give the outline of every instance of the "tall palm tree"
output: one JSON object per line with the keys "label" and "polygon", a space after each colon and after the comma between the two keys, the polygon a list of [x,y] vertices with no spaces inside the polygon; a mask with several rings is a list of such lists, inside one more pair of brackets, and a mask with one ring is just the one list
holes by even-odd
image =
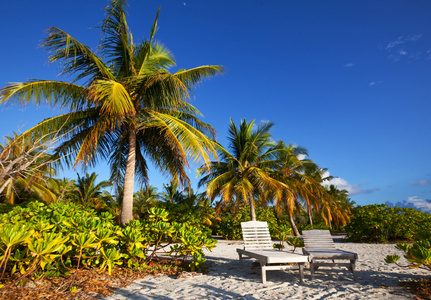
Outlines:
{"label": "tall palm tree", "polygon": [[248,124],[244,118],[238,128],[231,119],[228,137],[230,152],[219,145],[217,149],[220,162],[212,162],[209,168],[203,167],[198,170],[199,174],[203,176],[199,182],[199,186],[206,185],[207,196],[212,200],[217,196],[221,196],[221,199],[217,206],[218,214],[220,211],[220,207],[227,204],[232,201],[250,203],[250,208],[251,220],[256,220],[254,196],[258,191],[263,191],[267,189],[276,191],[280,187],[280,183],[272,177],[273,172],[273,167],[275,163],[274,158],[276,153],[275,144],[271,140],[271,135],[269,131],[274,124],[269,122],[254,129],[254,120]]}
{"label": "tall palm tree", "polygon": [[307,211],[309,219],[310,225],[313,225],[312,211],[318,212],[320,208],[320,197],[327,197],[326,189],[322,190],[322,186],[324,182],[332,179],[332,176],[324,176],[328,173],[326,168],[321,168],[316,164],[313,163],[307,166],[305,170],[305,174],[315,180],[311,182],[317,182],[320,184],[313,194],[311,198],[305,199],[305,203],[307,207]]}
{"label": "tall palm tree", "polygon": [[354,206],[354,202],[350,200],[349,195],[347,190],[340,190],[335,186],[331,184],[328,188],[326,186],[327,192],[330,196],[329,198],[323,198],[321,205],[321,215],[327,225],[332,229],[332,223],[335,223],[335,225],[346,225],[350,219],[351,210]]}
{"label": "tall palm tree", "polygon": [[318,168],[313,161],[301,157],[308,154],[306,149],[279,141],[277,147],[278,150],[277,155],[278,166],[277,167],[277,179],[284,184],[281,188],[281,192],[274,194],[273,199],[276,210],[280,215],[283,211],[287,213],[293,231],[296,236],[300,235],[294,220],[294,211],[301,212],[301,200],[306,203],[309,208],[312,205],[317,206],[318,200],[320,195],[325,192],[323,187],[318,180],[307,174],[307,170]]}
{"label": "tall palm tree", "polygon": [[189,181],[186,172],[189,159],[202,159],[208,164],[216,152],[211,138],[214,134],[213,128],[198,119],[199,111],[187,102],[193,91],[193,87],[204,79],[222,72],[222,66],[203,66],[187,70],[182,69],[174,73],[167,71],[176,64],[172,55],[162,44],[154,41],[157,25],[158,11],[148,39],[136,44],[126,21],[126,0],[111,0],[106,9],[106,16],[101,25],[102,38],[96,53],[62,30],[55,27],[48,29],[48,36],[41,45],[51,53],[50,62],[59,62],[63,70],[61,74],[73,77],[71,82],[44,80],[32,80],[22,83],[11,84],[0,90],[0,103],[11,102],[22,104],[31,102],[38,104],[44,102],[70,112],[44,120],[24,134],[29,135],[41,135],[62,126],[62,132],[69,132],[67,139],[55,150],[57,155],[74,152],[76,156],[67,156],[65,160],[68,164],[94,165],[101,159],[107,159],[111,167],[111,181],[124,186],[121,219],[123,226],[133,218],[133,196],[135,175],[143,182],[147,181],[147,159],[151,160],[159,170],[172,176],[182,183]]}

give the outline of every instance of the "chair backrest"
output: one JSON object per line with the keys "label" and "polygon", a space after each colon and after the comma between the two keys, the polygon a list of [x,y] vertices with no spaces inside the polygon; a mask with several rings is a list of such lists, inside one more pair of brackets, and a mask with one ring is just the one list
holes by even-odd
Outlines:
{"label": "chair backrest", "polygon": [[307,250],[325,250],[336,249],[335,244],[329,231],[330,230],[304,230],[303,232],[302,230],[302,235],[304,242],[304,248]]}
{"label": "chair backrest", "polygon": [[262,250],[273,249],[273,243],[269,231],[267,222],[255,221],[251,221],[247,222],[242,222],[241,225],[245,250]]}

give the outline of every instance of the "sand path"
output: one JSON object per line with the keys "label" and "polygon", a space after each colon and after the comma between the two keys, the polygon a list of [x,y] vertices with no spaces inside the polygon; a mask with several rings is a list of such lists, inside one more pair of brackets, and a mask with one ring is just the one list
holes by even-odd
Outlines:
{"label": "sand path", "polygon": [[303,283],[299,282],[298,271],[267,271],[267,285],[261,283],[260,267],[254,267],[251,260],[244,261],[242,267],[239,263],[236,248],[242,247],[242,242],[219,240],[216,248],[207,253],[206,257],[210,272],[204,275],[200,274],[180,279],[167,276],[149,276],[135,282],[129,286],[118,290],[111,296],[105,299],[113,300],[132,299],[156,299],[160,300],[179,299],[329,299],[413,299],[406,289],[398,286],[398,282],[421,278],[425,275],[430,276],[429,272],[420,269],[402,268],[395,265],[388,265],[383,261],[387,254],[397,254],[402,256],[402,252],[398,250],[391,244],[372,244],[339,242],[335,239],[338,248],[358,253],[359,259],[356,268],[359,280],[353,281],[352,274],[344,268],[338,268],[330,269],[320,268],[316,272],[316,279],[312,281],[310,275],[309,269],[305,268],[305,279]]}

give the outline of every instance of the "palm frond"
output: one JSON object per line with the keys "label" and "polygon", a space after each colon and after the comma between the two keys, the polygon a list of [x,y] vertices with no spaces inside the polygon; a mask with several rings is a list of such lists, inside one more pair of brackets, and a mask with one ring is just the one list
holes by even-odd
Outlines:
{"label": "palm frond", "polygon": [[31,81],[20,83],[13,83],[5,87],[0,90],[0,103],[13,102],[22,105],[32,102],[38,105],[44,102],[52,106],[60,107],[60,109],[67,108],[72,111],[79,110],[87,104],[86,97],[86,89],[78,85],[59,81],[31,80]]}
{"label": "palm frond", "polygon": [[104,78],[108,78],[111,80],[115,80],[115,76],[107,65],[85,45],[80,43],[68,34],[57,28],[53,27],[47,30],[48,36],[44,41],[41,46],[46,48],[51,54],[49,58],[50,62],[60,61],[60,65],[62,69],[61,75],[72,75],[78,73],[73,80],[73,82],[89,77],[88,81],[90,82],[95,79]]}
{"label": "palm frond", "polygon": [[136,68],[139,68],[138,76],[147,76],[153,74],[158,71],[162,69],[166,71],[171,67],[175,65],[174,58],[172,54],[165,46],[161,44],[156,42],[151,44],[150,42],[146,41],[135,46],[135,60]]}
{"label": "palm frond", "polygon": [[90,86],[89,91],[89,97],[93,103],[100,108],[100,113],[109,116],[118,118],[122,116],[134,114],[135,110],[132,101],[128,92],[122,84],[115,81],[98,80]]}
{"label": "palm frond", "polygon": [[103,36],[99,48],[103,55],[109,59],[108,63],[115,71],[116,76],[120,78],[130,76],[133,74],[134,51],[133,48],[133,38],[126,20],[126,13],[125,9],[127,5],[127,0],[115,0],[104,10],[106,11],[105,18],[102,22],[101,27],[101,31]]}
{"label": "palm frond", "polygon": [[216,156],[217,154],[213,141],[191,125],[179,119],[167,114],[155,113],[152,114],[154,118],[165,131],[170,133],[171,141],[176,140],[186,154],[195,162],[201,159],[203,159],[206,164],[210,164],[210,155]]}
{"label": "palm frond", "polygon": [[180,70],[173,74],[186,85],[189,90],[194,86],[199,83],[203,80],[212,76],[224,73],[224,67],[217,65],[205,65],[207,66],[202,66],[186,70]]}

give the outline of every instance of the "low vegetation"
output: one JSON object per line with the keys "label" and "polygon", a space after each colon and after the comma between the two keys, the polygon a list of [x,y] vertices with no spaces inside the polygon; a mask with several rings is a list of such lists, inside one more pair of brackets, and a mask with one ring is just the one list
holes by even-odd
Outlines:
{"label": "low vegetation", "polygon": [[373,242],[380,243],[402,241],[414,241],[417,233],[431,229],[431,215],[411,208],[390,207],[385,204],[376,205],[359,206],[354,208],[352,213],[351,220],[345,228],[347,234],[347,238],[351,241],[356,242]]}
{"label": "low vegetation", "polygon": [[20,206],[16,206],[8,212],[1,214],[0,225],[0,248],[1,258],[0,267],[2,287],[11,287],[30,279],[35,279],[73,275],[68,286],[72,287],[75,278],[81,270],[94,270],[94,272],[111,274],[114,268],[119,266],[136,270],[144,270],[162,258],[167,259],[173,264],[183,263],[184,269],[195,270],[204,268],[204,249],[212,249],[216,244],[215,240],[208,238],[207,234],[186,222],[180,223],[171,220],[169,214],[166,210],[154,207],[148,211],[148,220],[134,220],[126,227],[121,227],[113,222],[114,216],[108,212],[99,213],[90,209],[83,209],[81,205],[73,203],[58,203],[47,205],[41,202],[34,201]]}

